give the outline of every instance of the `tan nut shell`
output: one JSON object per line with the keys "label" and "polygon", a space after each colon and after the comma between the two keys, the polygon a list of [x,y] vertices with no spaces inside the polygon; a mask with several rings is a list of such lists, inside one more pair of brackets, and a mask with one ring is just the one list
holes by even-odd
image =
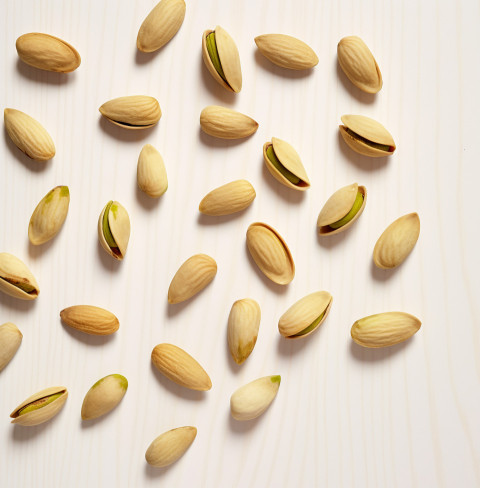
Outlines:
{"label": "tan nut shell", "polygon": [[246,299],[238,300],[233,304],[229,315],[227,336],[230,353],[237,364],[242,364],[252,352],[257,340],[261,316],[260,306],[254,299]]}
{"label": "tan nut shell", "polygon": [[[355,183],[350,185],[343,187],[335,192],[327,201],[320,212],[317,221],[317,230],[320,235],[333,235],[348,229],[362,214],[366,204],[367,196],[367,191],[365,187]],[[344,217],[353,207],[358,191],[363,194],[363,204],[352,220],[343,226],[336,229],[329,228],[329,225],[336,222]]]}
{"label": "tan nut shell", "polygon": [[[37,298],[40,291],[36,279],[28,268],[20,259],[13,255],[8,253],[0,253],[0,291],[1,291],[13,297],[25,300],[32,300]],[[13,281],[33,286],[34,290],[29,294],[6,280],[13,280]]]}
{"label": "tan nut shell", "polygon": [[4,111],[4,121],[6,130],[9,136],[15,145],[30,158],[37,161],[46,161],[52,158],[55,154],[55,146],[51,137],[44,127],[36,120],[25,113],[15,109],[7,108]]}
{"label": "tan nut shell", "polygon": [[154,347],[151,354],[151,359],[153,363],[160,372],[172,381],[180,385],[193,390],[202,391],[206,391],[211,389],[212,383],[209,376],[200,364],[191,356],[185,351],[179,347],[172,344],[163,343]]}
{"label": "tan nut shell", "polygon": [[177,271],[170,284],[168,292],[168,303],[175,304],[187,300],[205,288],[213,279],[217,272],[217,265],[214,259],[205,254],[197,254],[192,256],[183,263]]}
{"label": "tan nut shell", "polygon": [[417,213],[410,213],[399,218],[387,227],[378,240],[374,248],[373,255],[373,259],[376,266],[383,269],[391,269],[401,264],[407,257],[413,249],[418,239],[420,232],[420,220]]}
{"label": "tan nut shell", "polygon": [[137,182],[140,189],[149,196],[153,198],[157,198],[164,194],[168,187],[168,181],[165,166],[162,157],[156,148],[149,144],[146,144],[142,149],[138,158],[137,171]]}
{"label": "tan nut shell", "polygon": [[121,260],[125,257],[130,235],[130,223],[129,216],[125,208],[118,201],[113,201],[112,206],[116,204],[117,208],[116,214],[110,207],[108,218],[108,221],[111,233],[118,247],[119,248],[111,248],[104,237],[103,228],[103,219],[104,213],[108,204],[104,207],[99,217],[98,224],[98,235],[100,244],[105,251],[117,260]]}
{"label": "tan nut shell", "polygon": [[[295,190],[304,191],[310,187],[310,183],[304,167],[298,154],[294,148],[287,142],[277,138],[273,137],[271,142],[266,142],[263,147],[263,154],[266,167],[275,179],[284,185]],[[268,157],[266,151],[271,144],[273,146],[273,150],[277,158],[284,167],[301,180],[298,184],[294,184],[282,175],[272,163]]]}
{"label": "tan nut shell", "polygon": [[247,230],[247,247],[253,259],[262,272],[271,280],[278,284],[285,285],[291,282],[295,275],[295,265],[290,251],[286,243],[277,231],[266,223],[256,222],[251,224]]}
{"label": "tan nut shell", "polygon": [[[280,318],[278,324],[278,328],[281,335],[289,339],[297,339],[307,337],[319,328],[321,324],[325,321],[332,305],[332,296],[329,292],[323,291],[319,291],[310,294],[304,297],[292,305]],[[303,335],[296,335],[308,327],[324,312],[326,312],[319,323],[314,329]]]}
{"label": "tan nut shell", "polygon": [[256,196],[256,193],[252,185],[246,180],[237,180],[221,186],[208,193],[202,200],[199,205],[199,211],[204,214],[211,216],[217,216],[228,215],[245,209],[252,203]]}
{"label": "tan nut shell", "polygon": [[255,42],[258,48],[263,55],[273,63],[281,67],[294,70],[301,70],[313,68],[319,61],[317,56],[311,47],[304,42],[292,36],[281,34],[266,34],[255,37]]}
{"label": "tan nut shell", "polygon": [[190,426],[186,426],[170,430],[157,437],[150,445],[146,452],[145,457],[148,464],[157,467],[164,467],[174,463],[184,454],[196,438],[197,432],[197,428]]}
{"label": "tan nut shell", "polygon": [[61,39],[44,33],[28,33],[19,37],[16,42],[16,48],[18,55],[23,62],[36,68],[48,71],[67,73],[73,71],[78,68],[81,62],[81,57],[75,48],[68,43]]}
{"label": "tan nut shell", "polygon": [[367,93],[376,93],[381,89],[383,84],[381,72],[373,55],[363,40],[356,36],[349,36],[341,39],[337,46],[337,51],[338,61],[344,73],[355,86]]}
{"label": "tan nut shell", "polygon": [[154,98],[150,96],[138,95],[133,96],[126,96],[113,99],[103,104],[99,109],[100,113],[109,121],[118,126],[128,129],[145,129],[153,127],[160,119],[162,114],[158,101]]}
{"label": "tan nut shell", "polygon": [[100,379],[91,387],[84,398],[81,410],[81,416],[82,420],[89,420],[97,418],[113,410],[120,402],[126,393],[128,386],[128,381],[123,375],[117,374],[111,374]]}
{"label": "tan nut shell", "polygon": [[203,109],[200,116],[200,124],[203,131],[212,136],[224,139],[237,139],[247,137],[256,132],[258,128],[258,123],[253,119],[246,115],[231,109],[225,107],[212,105]]}
{"label": "tan nut shell", "polygon": [[[14,419],[10,422],[12,423],[27,426],[34,426],[46,422],[57,414],[63,406],[68,396],[68,390],[64,387],[50,387],[36,393],[28,398],[17,407],[14,410],[9,416]],[[62,395],[52,402],[45,406],[26,413],[20,416],[16,416],[19,410],[28,404],[45,397],[60,393],[63,392]]]}
{"label": "tan nut shell", "polygon": [[66,308],[60,312],[60,317],[64,323],[73,328],[92,335],[109,335],[117,331],[119,327],[119,322],[116,316],[107,310],[99,307],[88,305],[79,305]]}
{"label": "tan nut shell", "polygon": [[[345,115],[340,118],[345,126],[339,126],[340,132],[345,142],[351,149],[360,154],[371,157],[385,157],[393,154],[396,148],[396,146],[392,136],[383,125],[371,118],[360,115]],[[344,129],[347,128],[364,138],[370,141],[378,144],[387,145],[394,149],[390,151],[385,151],[381,149],[370,146],[361,140],[354,137]]]}
{"label": "tan nut shell", "polygon": [[[222,27],[217,26],[214,31],[210,30],[206,30],[203,34],[202,39],[202,56],[205,64],[208,70],[215,80],[226,89],[237,93],[241,91],[242,85],[242,74],[239,53],[236,44],[230,35]],[[215,38],[219,59],[227,82],[224,81],[215,68],[211,60],[207,49],[206,38],[211,32],[215,32]]]}
{"label": "tan nut shell", "polygon": [[21,344],[23,336],[22,334],[16,325],[10,322],[0,325],[0,373],[14,356]]}
{"label": "tan nut shell", "polygon": [[161,0],[150,12],[143,22],[139,30],[137,38],[137,48],[143,52],[152,52],[158,50],[166,44],[173,38],[180,28],[184,20],[186,9],[186,5],[184,0]]}
{"label": "tan nut shell", "polygon": [[351,332],[352,339],[358,344],[365,347],[376,348],[391,346],[407,340],[419,330],[421,326],[420,320],[414,316],[403,312],[387,312],[368,316],[357,321],[352,325]]}

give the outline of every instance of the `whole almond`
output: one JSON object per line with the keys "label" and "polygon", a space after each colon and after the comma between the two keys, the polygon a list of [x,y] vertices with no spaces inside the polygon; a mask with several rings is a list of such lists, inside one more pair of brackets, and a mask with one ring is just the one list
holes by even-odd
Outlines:
{"label": "whole almond", "polygon": [[201,365],[191,356],[181,348],[172,344],[163,343],[156,345],[152,351],[151,358],[153,363],[160,372],[172,381],[180,385],[193,390],[202,391],[206,391],[211,389],[212,385],[210,378]]}
{"label": "whole almond", "polygon": [[10,361],[13,357],[19,348],[22,341],[23,335],[15,324],[9,322],[4,324],[0,326],[0,370],[1,372]]}
{"label": "whole almond", "polygon": [[197,433],[197,428],[190,426],[186,426],[170,430],[157,437],[150,445],[146,452],[145,457],[148,464],[157,467],[164,467],[174,463],[176,461],[183,455],[193,442],[195,440]]}
{"label": "whole almond", "polygon": [[200,124],[203,131],[212,136],[224,139],[236,139],[248,137],[257,131],[258,127],[258,123],[250,117],[234,110],[225,107],[212,105],[203,109],[200,116]]}
{"label": "whole almond", "polygon": [[73,328],[92,335],[109,335],[117,331],[119,327],[119,322],[116,316],[107,310],[99,307],[88,305],[79,305],[66,308],[60,312],[60,317],[64,323]]}
{"label": "whole almond", "polygon": [[246,180],[237,180],[221,186],[208,193],[202,200],[199,205],[199,211],[204,214],[211,216],[217,216],[228,215],[245,209],[252,203],[256,196],[256,193],[252,185]]}

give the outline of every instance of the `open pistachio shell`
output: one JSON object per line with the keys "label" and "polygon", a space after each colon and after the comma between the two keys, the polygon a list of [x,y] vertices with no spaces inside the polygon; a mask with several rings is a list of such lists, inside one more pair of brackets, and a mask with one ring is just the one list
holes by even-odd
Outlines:
{"label": "open pistachio shell", "polygon": [[281,317],[278,324],[278,328],[281,335],[289,339],[296,339],[306,337],[315,331],[325,320],[330,310],[332,303],[332,297],[330,293],[325,291],[318,291],[310,294],[304,297],[291,306]]}
{"label": "open pistachio shell", "polygon": [[[238,93],[242,87],[242,75],[239,55],[237,47],[230,35],[221,27],[217,26],[214,31],[210,30],[206,30],[203,34],[202,41],[202,54],[204,62],[208,70],[216,81],[226,89]],[[212,61],[212,53],[214,58]]]}
{"label": "open pistachio shell", "polygon": [[32,300],[37,298],[40,291],[35,278],[28,268],[20,259],[13,255],[8,253],[0,253],[0,291],[1,291],[13,297],[25,300]]}
{"label": "open pistachio shell", "polygon": [[114,124],[123,128],[130,129],[145,129],[153,127],[160,119],[162,114],[158,101],[151,96],[137,95],[135,96],[126,96],[113,99],[103,104],[99,109],[100,113],[108,120]]}
{"label": "open pistachio shell", "polygon": [[[320,235],[332,235],[343,231],[350,227],[359,217],[362,213],[366,203],[367,195],[367,191],[365,187],[355,183],[350,185],[343,187],[335,192],[327,201],[320,212],[317,221],[317,230]],[[345,223],[336,228],[330,226],[336,224],[345,219]],[[362,199],[358,197],[359,193]]]}
{"label": "open pistachio shell", "polygon": [[[130,222],[128,214],[124,207],[118,201],[109,201],[99,216],[98,225],[98,231],[99,241],[108,254],[118,260],[122,260],[125,255],[130,235]],[[108,211],[107,215],[104,214]]]}
{"label": "open pistachio shell", "polygon": [[247,233],[247,247],[253,259],[262,272],[271,280],[278,284],[285,285],[291,282],[295,275],[295,266],[293,258],[287,245],[278,232],[270,226],[264,223],[256,222],[249,226]]}
{"label": "open pistachio shell", "polygon": [[391,155],[395,151],[396,146],[392,136],[380,123],[370,118],[360,115],[345,115],[341,117],[343,124],[339,126],[340,132],[344,140],[351,149],[360,154],[371,157],[382,157]]}
{"label": "open pistachio shell", "polygon": [[298,154],[290,144],[280,139],[273,137],[271,142],[266,142],[263,147],[263,153],[265,165],[274,178],[286,186],[295,190],[304,191],[310,187],[310,183],[304,167]]}
{"label": "open pistachio shell", "polygon": [[62,387],[51,387],[38,392],[28,398],[16,408],[9,416],[13,418],[12,423],[28,426],[34,426],[46,422],[58,413],[63,406],[68,396],[68,392],[66,388]]}

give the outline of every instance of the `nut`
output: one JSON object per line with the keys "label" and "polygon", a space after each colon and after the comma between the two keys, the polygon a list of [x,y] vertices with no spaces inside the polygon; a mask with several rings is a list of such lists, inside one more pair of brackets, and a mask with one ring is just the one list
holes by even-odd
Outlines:
{"label": "nut", "polygon": [[158,101],[154,98],[149,96],[138,95],[136,96],[126,96],[113,99],[103,104],[99,109],[100,113],[109,121],[118,126],[128,129],[145,129],[153,127],[160,119],[162,114]]}
{"label": "nut", "polygon": [[164,163],[161,155],[152,145],[146,144],[142,149],[138,159],[137,172],[137,182],[140,189],[149,196],[153,198],[158,198],[166,192],[168,185],[167,175]]}
{"label": "nut", "polygon": [[365,92],[375,94],[381,89],[383,84],[381,72],[373,55],[363,40],[356,36],[348,36],[340,40],[337,47],[337,51],[338,61],[344,73],[354,85]]}
{"label": "nut", "polygon": [[28,33],[19,37],[16,42],[16,47],[18,55],[23,62],[38,69],[49,71],[66,73],[71,72],[78,68],[81,62],[81,57],[75,48],[68,43],[61,39],[44,33]]}
{"label": "nut", "polygon": [[81,414],[82,420],[89,420],[97,418],[109,412],[117,406],[124,396],[128,387],[128,382],[126,378],[119,374],[111,374],[99,380],[90,388],[85,397],[82,405]]}
{"label": "nut", "polygon": [[113,257],[118,260],[122,260],[125,256],[130,235],[130,222],[128,214],[124,207],[118,201],[109,201],[100,214],[98,222],[98,235],[100,243],[104,250]]}
{"label": "nut", "polygon": [[365,187],[355,183],[338,189],[327,201],[320,212],[317,221],[317,230],[320,235],[334,235],[347,229],[359,218],[363,211],[366,203],[367,195],[367,191]]}
{"label": "nut", "polygon": [[20,346],[23,336],[22,334],[15,324],[9,322],[4,324],[0,326],[0,373],[14,356]]}
{"label": "nut", "polygon": [[204,62],[208,70],[216,81],[226,89],[237,93],[241,91],[242,85],[242,77],[240,60],[238,50],[235,43],[229,34],[221,27],[217,26],[214,31],[210,30],[206,30],[203,34],[202,39],[202,54]]}
{"label": "nut", "polygon": [[148,464],[157,467],[164,467],[174,463],[176,461],[184,454],[196,438],[197,432],[197,428],[190,426],[186,426],[170,430],[157,437],[150,445],[146,452],[145,457]]}
{"label": "nut", "polygon": [[279,375],[263,377],[253,381],[241,387],[233,393],[230,400],[231,412],[232,417],[237,420],[242,421],[254,419],[266,411],[276,396],[280,385],[281,378]]}
{"label": "nut", "polygon": [[0,291],[1,291],[13,297],[25,300],[32,300],[37,298],[40,291],[35,278],[26,265],[14,255],[7,253],[0,253]]}
{"label": "nut", "polygon": [[163,343],[154,347],[151,354],[151,359],[153,363],[160,372],[172,381],[180,385],[193,390],[202,391],[206,391],[211,389],[212,383],[209,376],[200,364],[191,356],[181,348],[172,344]]}
{"label": "nut", "polygon": [[30,116],[25,113],[15,109],[7,108],[4,111],[4,121],[6,130],[9,136],[15,145],[30,158],[37,161],[46,161],[52,158],[55,154],[55,146],[51,137],[44,127],[40,123]]}
{"label": "nut", "polygon": [[117,331],[119,327],[119,322],[116,316],[107,310],[99,307],[88,305],[79,305],[66,308],[60,312],[60,317],[65,324],[73,328],[92,335],[109,335]]}
{"label": "nut", "polygon": [[34,245],[40,245],[52,239],[60,230],[67,216],[69,207],[70,197],[68,186],[57,186],[48,193],[39,203],[35,209],[30,220],[28,230],[28,235],[30,242]]}
{"label": "nut", "polygon": [[278,328],[281,335],[289,339],[296,339],[306,337],[315,331],[323,323],[331,309],[332,303],[332,298],[331,294],[325,291],[318,291],[310,294],[304,297],[291,306],[281,317],[278,323]]}
{"label": "nut", "polygon": [[253,259],[262,272],[271,280],[276,283],[281,285],[285,285],[291,282],[295,275],[295,267],[293,259],[288,246],[278,232],[270,226],[264,223],[256,222],[249,226],[247,230],[247,247]]}
{"label": "nut", "polygon": [[247,137],[256,132],[258,128],[258,123],[250,117],[234,110],[224,107],[211,105],[203,109],[200,116],[200,124],[203,131],[212,136],[224,139],[237,139]]}
{"label": "nut", "polygon": [[277,138],[272,138],[272,142],[266,142],[263,147],[263,153],[265,165],[274,178],[287,187],[297,190],[304,191],[310,187],[310,183],[307,175],[299,156],[293,147],[286,142]]}
{"label": "nut", "polygon": [[199,211],[204,214],[211,216],[218,216],[227,215],[244,210],[252,203],[256,196],[256,193],[252,185],[246,180],[237,180],[221,186],[208,193],[202,200],[199,205]]}

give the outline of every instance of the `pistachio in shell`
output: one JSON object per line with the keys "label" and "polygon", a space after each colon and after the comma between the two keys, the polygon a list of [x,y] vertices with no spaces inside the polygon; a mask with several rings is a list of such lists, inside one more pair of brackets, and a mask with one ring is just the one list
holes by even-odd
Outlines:
{"label": "pistachio in shell", "polygon": [[123,375],[117,374],[111,374],[100,379],[90,388],[85,397],[82,405],[81,414],[82,420],[89,420],[97,418],[113,410],[120,402],[126,393],[128,386],[128,381]]}
{"label": "pistachio in shell", "polygon": [[130,233],[130,222],[128,214],[124,207],[118,201],[109,201],[100,214],[98,222],[98,234],[100,243],[105,251],[117,260],[122,260],[126,254]]}
{"label": "pistachio in shell", "polygon": [[0,372],[4,369],[14,356],[20,346],[22,341],[23,335],[16,325],[10,322],[0,325]]}
{"label": "pistachio in shell", "polygon": [[40,291],[36,279],[26,265],[17,257],[9,253],[0,253],[0,290],[10,296],[25,300],[32,300],[37,298]]}
{"label": "pistachio in shell", "polygon": [[140,189],[149,196],[153,198],[157,198],[164,194],[168,187],[168,181],[165,167],[162,156],[156,148],[150,144],[146,144],[142,149],[138,158],[137,171],[137,182]]}
{"label": "pistachio in shell", "polygon": [[162,114],[159,103],[154,97],[141,95],[134,95],[115,98],[103,104],[99,109],[100,113],[108,120],[112,123],[120,127],[128,129],[147,129],[153,127],[160,119]]}

